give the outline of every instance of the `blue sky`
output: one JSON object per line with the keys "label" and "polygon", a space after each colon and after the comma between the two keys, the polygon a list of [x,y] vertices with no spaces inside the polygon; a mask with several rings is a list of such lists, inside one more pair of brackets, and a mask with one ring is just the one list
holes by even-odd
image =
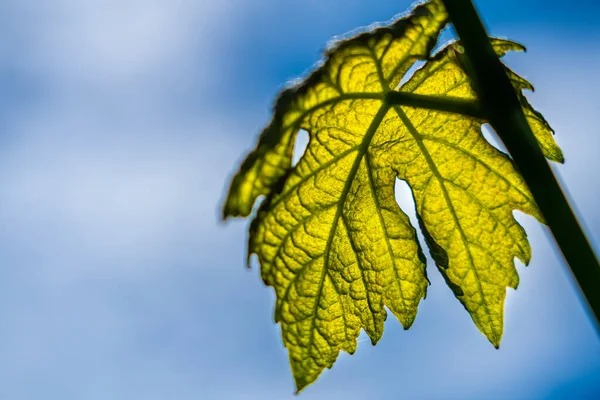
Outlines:
{"label": "blue sky", "polygon": [[[411,2],[380,0],[253,0],[89,0],[5,0],[0,3],[0,354],[0,399],[292,399],[293,384],[285,351],[272,317],[274,294],[259,281],[258,270],[244,270],[245,221],[219,224],[217,213],[226,180],[267,122],[272,99],[285,81],[299,75],[319,59],[324,44],[333,36],[404,11]],[[388,319],[381,343],[361,342],[355,355],[341,354],[336,365],[299,396],[303,399],[600,398],[600,342],[583,310],[570,276],[545,232],[533,219],[519,214],[534,248],[530,267],[517,266],[522,279],[518,291],[508,291],[505,333],[501,349],[496,350],[481,336],[430,263],[431,286],[413,327],[405,332],[394,318]],[[600,133],[597,102],[600,85],[596,70],[600,62],[600,3],[593,1],[478,1],[491,33],[526,43],[529,53],[507,56],[507,63],[537,86],[530,99],[554,127],[568,161],[557,169],[597,250],[600,237],[599,168]],[[400,188],[398,197],[405,210],[413,209]]]}

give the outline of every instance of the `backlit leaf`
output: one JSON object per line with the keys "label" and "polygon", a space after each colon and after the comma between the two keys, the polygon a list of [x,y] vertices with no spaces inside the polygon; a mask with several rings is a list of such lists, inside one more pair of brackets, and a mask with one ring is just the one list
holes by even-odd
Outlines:
{"label": "backlit leaf", "polygon": [[[513,217],[513,210],[520,210],[542,220],[536,204],[509,157],[491,146],[480,133],[484,117],[457,107],[456,112],[438,105],[436,98],[477,109],[476,96],[464,71],[461,48],[456,42],[430,56],[438,36],[448,21],[440,2],[434,1],[417,6],[410,16],[339,43],[326,54],[325,62],[300,85],[284,90],[277,100],[272,121],[263,131],[256,149],[249,154],[232,182],[224,207],[224,216],[249,216],[258,197],[265,196],[250,226],[248,255],[257,254],[263,280],[276,291],[275,321],[281,324],[283,341],[288,350],[297,389],[301,390],[334,363],[341,349],[353,354],[361,328],[365,330],[374,345],[382,336],[387,307],[407,329],[414,322],[419,301],[425,297],[427,285],[424,257],[411,222],[395,201],[394,188],[396,177],[406,181],[412,190],[420,226],[432,256],[450,288],[494,347],[499,345],[502,336],[504,299],[507,287],[517,288],[518,278],[514,265],[514,256],[528,264],[531,254],[524,230]],[[531,126],[547,158],[562,163],[562,153],[554,141],[551,128],[539,113],[532,109],[520,90],[533,88],[527,81],[507,69]],[[296,166],[291,166],[295,138],[300,128],[308,131],[310,139],[305,153]],[[496,38],[492,43],[500,56],[509,50],[522,50],[522,45]],[[428,60],[401,86],[401,79],[417,60]]]}

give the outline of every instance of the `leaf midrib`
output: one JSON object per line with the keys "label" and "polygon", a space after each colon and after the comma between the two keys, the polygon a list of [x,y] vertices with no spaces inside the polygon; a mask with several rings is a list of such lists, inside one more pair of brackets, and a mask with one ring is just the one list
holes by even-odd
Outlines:
{"label": "leaf midrib", "polygon": [[481,283],[480,277],[477,270],[468,244],[470,243],[459,221],[456,211],[445,186],[444,180],[430,154],[424,144],[421,136],[408,117],[400,107],[394,107],[395,111],[413,137],[425,159],[433,175],[438,181],[449,211],[454,221],[458,231],[463,241],[475,279],[479,292],[482,296],[482,302],[488,322],[495,339],[501,338],[492,323],[490,311],[488,304],[485,300],[485,295]]}
{"label": "leaf midrib", "polygon": [[328,239],[324,251],[324,257],[321,275],[313,309],[310,329],[311,335],[311,342],[314,343],[315,322],[317,318],[317,313],[321,296],[324,285],[324,279],[327,273],[332,244],[337,230],[337,226],[341,217],[347,196],[350,190],[361,161],[368,149],[371,141],[378,128],[389,109],[389,105],[383,103],[380,107],[369,127],[361,143],[355,160],[352,166],[340,197]]}
{"label": "leaf midrib", "polygon": [[373,199],[375,203],[378,217],[380,221],[381,227],[384,232],[384,236],[387,248],[391,258],[392,262],[392,268],[397,281],[398,281],[399,292],[403,302],[407,302],[400,282],[402,281],[398,273],[397,268],[396,257],[395,257],[387,230],[386,224],[382,213],[379,199],[376,193],[376,189],[374,179],[372,172],[372,164],[370,160],[369,154],[367,153],[365,158],[366,160],[366,167],[368,175],[368,179]]}

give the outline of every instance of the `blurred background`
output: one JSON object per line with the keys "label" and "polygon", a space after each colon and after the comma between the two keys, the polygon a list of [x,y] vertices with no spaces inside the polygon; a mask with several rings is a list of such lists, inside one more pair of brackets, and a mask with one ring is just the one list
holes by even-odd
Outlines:
{"label": "blurred background", "polygon": [[[412,2],[403,0],[87,0],[3,0],[0,4],[0,372],[0,399],[289,399],[295,390],[278,326],[273,323],[274,293],[260,281],[257,267],[248,272],[244,266],[246,221],[219,222],[219,204],[231,173],[257,139],[258,132],[269,119],[272,99],[287,80],[301,75],[318,60],[326,43],[334,36],[405,11]],[[301,399],[371,399],[600,398],[600,343],[568,272],[544,229],[531,218],[520,214],[534,250],[530,267],[516,263],[522,280],[518,290],[508,292],[504,340],[498,351],[481,335],[429,260],[431,286],[413,327],[405,332],[395,318],[388,318],[383,338],[375,348],[365,339],[352,357],[342,353],[334,367],[300,395]],[[567,161],[557,169],[597,251],[600,237],[599,125],[600,3],[595,1],[478,0],[477,4],[492,34],[525,43],[529,53],[508,55],[505,62],[537,87],[528,98],[550,120]],[[400,187],[397,198],[406,211],[413,212],[405,190]]]}

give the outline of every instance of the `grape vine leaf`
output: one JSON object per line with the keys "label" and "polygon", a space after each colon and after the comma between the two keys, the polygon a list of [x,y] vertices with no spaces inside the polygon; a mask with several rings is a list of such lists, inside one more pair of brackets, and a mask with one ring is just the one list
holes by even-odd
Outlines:
{"label": "grape vine leaf", "polygon": [[[353,354],[361,327],[375,344],[382,336],[387,307],[407,330],[413,324],[420,299],[425,297],[428,281],[425,269],[426,260],[409,219],[396,203],[394,189],[396,177],[407,182],[413,193],[419,224],[435,263],[452,291],[470,314],[477,328],[498,348],[502,336],[504,299],[507,287],[517,288],[518,277],[514,264],[515,256],[527,265],[532,254],[524,231],[513,217],[512,210],[520,210],[544,222],[528,189],[509,157],[489,144],[480,132],[485,117],[472,112],[439,108],[439,98],[454,104],[479,104],[464,67],[460,45],[452,42],[432,56],[431,52],[448,20],[442,2],[435,0],[418,5],[410,15],[346,40],[327,51],[324,63],[300,84],[282,91],[276,102],[273,119],[263,131],[256,148],[247,157],[231,183],[222,216],[249,216],[258,197],[265,196],[249,228],[248,256],[257,254],[263,282],[276,290],[275,321],[281,324],[283,343],[287,348],[298,392],[318,378],[324,368],[331,368],[341,350]],[[530,83],[507,68],[507,73],[521,99],[523,109],[546,158],[562,163],[562,152],[554,141],[552,128],[522,95],[522,89],[533,89]],[[301,128],[309,133],[309,144],[296,166],[291,165],[296,134]],[[520,44],[493,38],[492,43],[499,57],[511,50],[524,50]],[[401,79],[417,60],[427,60],[403,85]]]}

